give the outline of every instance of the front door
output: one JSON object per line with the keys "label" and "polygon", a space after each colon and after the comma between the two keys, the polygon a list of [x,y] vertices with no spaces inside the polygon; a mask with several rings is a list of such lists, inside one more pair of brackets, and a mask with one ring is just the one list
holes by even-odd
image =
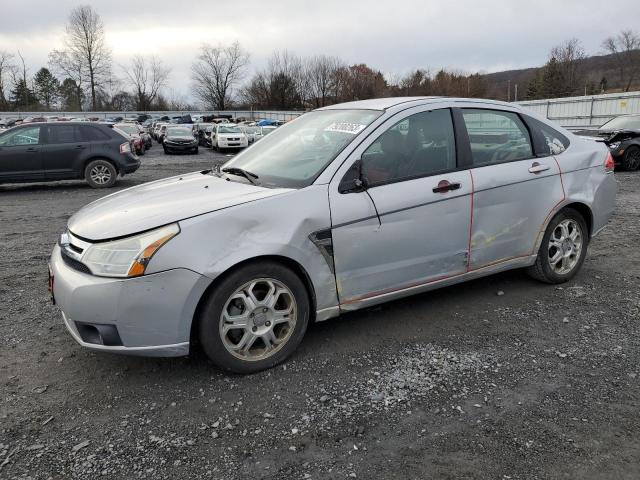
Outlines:
{"label": "front door", "polygon": [[0,137],[0,180],[7,182],[14,181],[34,180],[35,181],[44,179],[44,174],[41,159],[41,140],[40,136],[41,126],[20,127],[6,133]]}
{"label": "front door", "polygon": [[458,170],[455,139],[451,111],[447,109],[427,111],[422,107],[392,118],[380,127],[382,133],[365,142],[355,150],[347,165],[361,159],[363,173],[369,184],[367,191],[352,193],[340,193],[339,183],[345,173],[340,171],[330,186],[330,197],[334,259],[339,298],[342,305],[415,287],[466,272],[468,259],[472,185],[469,170]]}

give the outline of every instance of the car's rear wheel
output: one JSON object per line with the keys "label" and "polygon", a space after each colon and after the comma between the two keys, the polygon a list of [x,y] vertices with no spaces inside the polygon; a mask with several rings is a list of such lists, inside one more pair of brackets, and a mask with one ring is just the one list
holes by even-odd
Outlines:
{"label": "car's rear wheel", "polygon": [[199,319],[199,340],[206,354],[215,364],[224,369],[238,373],[252,373],[272,367],[286,359],[299,345],[306,331],[309,320],[310,305],[308,293],[302,281],[295,272],[278,263],[264,261],[245,265],[228,275],[218,284],[205,301]]}
{"label": "car's rear wheel", "polygon": [[558,213],[550,222],[544,235],[535,264],[527,270],[530,276],[543,282],[555,284],[568,281],[580,270],[585,258],[589,241],[589,236],[586,223],[582,215],[574,209],[568,208]]}
{"label": "car's rear wheel", "polygon": [[630,171],[634,171],[640,168],[640,147],[630,146],[626,151],[623,157],[622,162],[622,166],[624,170]]}
{"label": "car's rear wheel", "polygon": [[107,188],[111,187],[115,184],[117,177],[117,171],[115,167],[111,162],[101,159],[90,161],[90,163],[85,167],[84,175],[85,179],[92,188]]}

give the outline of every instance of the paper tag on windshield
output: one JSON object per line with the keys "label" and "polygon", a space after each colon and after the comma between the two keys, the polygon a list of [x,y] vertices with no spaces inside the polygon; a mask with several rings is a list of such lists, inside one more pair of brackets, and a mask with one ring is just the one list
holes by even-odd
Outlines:
{"label": "paper tag on windshield", "polygon": [[343,133],[347,133],[355,135],[362,131],[366,126],[366,125],[344,122],[336,123],[331,124],[325,128],[325,131],[339,132]]}

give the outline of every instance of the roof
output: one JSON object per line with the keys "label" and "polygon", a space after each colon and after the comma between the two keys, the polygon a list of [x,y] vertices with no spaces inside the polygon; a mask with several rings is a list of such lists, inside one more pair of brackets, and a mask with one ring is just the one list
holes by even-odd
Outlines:
{"label": "roof", "polygon": [[402,104],[411,104],[418,105],[430,103],[451,102],[465,102],[501,105],[520,109],[519,105],[511,103],[493,100],[473,98],[439,97],[431,96],[425,96],[421,97],[394,97],[380,98],[356,101],[337,104],[321,108],[318,110],[343,109],[357,109],[386,110]]}

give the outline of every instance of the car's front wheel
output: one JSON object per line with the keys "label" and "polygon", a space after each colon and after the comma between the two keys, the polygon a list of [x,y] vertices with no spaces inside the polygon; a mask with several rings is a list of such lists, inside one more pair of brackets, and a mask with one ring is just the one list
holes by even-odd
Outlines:
{"label": "car's front wheel", "polygon": [[115,167],[111,162],[101,159],[90,161],[90,163],[86,166],[84,173],[85,179],[92,188],[106,188],[111,187],[115,184],[117,177],[117,171]]}
{"label": "car's front wheel", "polygon": [[580,270],[585,258],[589,241],[589,235],[586,223],[582,215],[574,209],[568,208],[558,213],[550,222],[544,235],[535,264],[528,269],[529,275],[538,280],[548,283],[556,284],[568,281]]}
{"label": "car's front wheel", "polygon": [[215,364],[224,369],[238,373],[252,373],[272,367],[286,359],[299,345],[306,331],[309,320],[310,305],[308,293],[302,281],[295,272],[278,263],[264,261],[245,265],[232,272],[219,283],[205,301],[199,319],[199,338],[204,351]]}
{"label": "car's front wheel", "polygon": [[640,168],[640,147],[630,146],[626,151],[622,160],[622,166],[624,170],[630,171],[634,171]]}

